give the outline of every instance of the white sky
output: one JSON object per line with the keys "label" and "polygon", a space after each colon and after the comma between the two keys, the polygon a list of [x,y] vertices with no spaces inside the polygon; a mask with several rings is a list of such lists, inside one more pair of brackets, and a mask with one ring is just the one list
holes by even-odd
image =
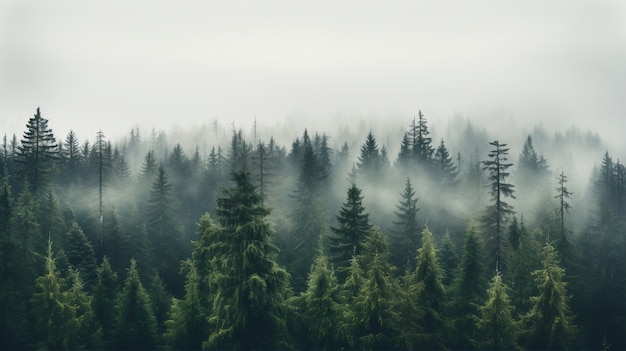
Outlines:
{"label": "white sky", "polygon": [[626,125],[626,6],[624,1],[299,1],[40,1],[8,0],[0,1],[0,132],[21,134],[27,121],[39,106],[60,140],[73,128],[81,139],[93,139],[99,128],[109,137],[127,133],[134,125],[167,129],[174,124],[185,127],[209,122],[214,119],[248,125],[256,117],[259,123],[270,125],[300,118],[303,124],[324,123],[331,132],[339,118],[368,117],[383,121],[397,115],[403,124],[421,108],[433,123],[446,121],[459,112],[484,123],[490,111],[503,109],[520,121],[540,121],[550,128],[559,123],[597,130],[605,137],[616,140]]}

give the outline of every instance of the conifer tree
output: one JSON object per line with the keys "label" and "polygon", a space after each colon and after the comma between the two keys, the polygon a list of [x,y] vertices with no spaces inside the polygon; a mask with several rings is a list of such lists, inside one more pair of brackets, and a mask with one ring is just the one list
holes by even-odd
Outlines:
{"label": "conifer tree", "polygon": [[175,207],[175,202],[166,171],[160,165],[158,174],[152,185],[147,209],[148,213],[148,220],[146,224],[148,237],[156,260],[156,269],[162,276],[169,289],[175,293],[180,293],[182,289],[183,284],[178,273],[178,268],[180,261],[185,257],[185,244],[183,240],[183,235],[181,227],[177,219]]}
{"label": "conifer tree", "polygon": [[53,171],[53,162],[58,159],[58,147],[52,131],[48,126],[48,120],[42,117],[38,106],[36,113],[32,119],[31,117],[26,125],[27,129],[24,133],[20,144],[17,149],[17,157],[16,161],[22,165],[21,171],[32,186],[35,193],[37,193],[45,188],[45,184],[47,184],[49,174]]}
{"label": "conifer tree", "polygon": [[97,266],[94,251],[92,246],[83,232],[76,222],[73,222],[67,234],[65,253],[69,262],[75,270],[79,272],[81,279],[81,285],[84,280],[87,285],[87,289],[91,289],[96,281],[96,272]]}
{"label": "conifer tree", "polygon": [[158,273],[153,274],[148,285],[148,292],[150,299],[151,305],[157,324],[157,335],[162,335],[165,330],[165,321],[167,320],[172,302],[172,296],[169,291],[167,291],[160,276]]}
{"label": "conifer tree", "polygon": [[555,197],[559,202],[559,206],[556,210],[557,220],[558,220],[559,234],[557,248],[562,258],[566,258],[568,257],[567,253],[569,245],[566,233],[565,222],[565,214],[568,213],[571,207],[567,199],[574,193],[568,191],[566,184],[568,180],[563,171],[562,171],[558,178],[557,177],[559,186],[556,189],[558,193]]}
{"label": "conifer tree", "polygon": [[391,250],[394,264],[398,267],[415,266],[415,254],[421,243],[421,233],[417,221],[417,216],[419,209],[417,206],[418,197],[415,197],[415,193],[411,181],[408,177],[405,184],[404,190],[401,194],[401,201],[396,205],[397,211],[395,212],[397,220],[394,224],[394,229],[390,232],[391,240]]}
{"label": "conifer tree", "polygon": [[435,179],[445,188],[448,188],[452,186],[458,184],[456,179],[458,174],[457,166],[455,166],[453,161],[443,139],[442,138],[439,146],[435,149],[434,155],[433,166]]}
{"label": "conifer tree", "polygon": [[489,170],[489,185],[492,204],[488,206],[482,218],[482,223],[484,227],[484,233],[486,237],[486,245],[489,259],[488,266],[493,267],[498,271],[502,271],[505,264],[504,252],[506,247],[505,230],[508,219],[514,212],[511,205],[503,200],[507,197],[515,198],[514,193],[514,186],[506,182],[506,178],[511,174],[507,171],[512,165],[512,163],[507,163],[507,157],[509,149],[506,144],[502,144],[497,140],[489,143],[496,149],[491,150],[489,154],[490,160],[482,161],[483,170]]}
{"label": "conifer tree", "polygon": [[44,195],[39,197],[39,205],[37,209],[37,223],[39,224],[40,234],[39,238],[47,238],[49,237],[55,247],[60,248],[64,247],[65,241],[65,234],[67,231],[67,227],[62,215],[60,205],[56,195],[52,189],[49,189]]}
{"label": "conifer tree", "polygon": [[475,318],[478,338],[474,341],[476,349],[487,350],[516,350],[520,348],[517,342],[518,332],[518,328],[517,323],[513,317],[512,312],[514,308],[511,306],[507,291],[507,286],[503,283],[499,272],[496,272],[487,291],[488,297],[484,305],[480,306],[478,316]]}
{"label": "conifer tree", "polygon": [[100,255],[107,256],[113,270],[119,274],[123,273],[125,268],[127,268],[127,264],[132,257],[139,258],[131,249],[130,237],[122,223],[119,214],[115,208],[112,208],[105,211],[103,220],[102,231],[102,246],[100,250]]}
{"label": "conifer tree", "polygon": [[81,347],[78,340],[79,332],[79,326],[76,319],[77,307],[70,303],[64,291],[65,279],[61,278],[59,272],[56,268],[52,250],[52,243],[48,242],[48,250],[45,266],[45,273],[34,281],[36,289],[31,300],[31,316],[33,321],[32,325],[30,341],[33,348],[62,349],[77,349]]}
{"label": "conifer tree", "polygon": [[359,173],[365,179],[372,181],[378,180],[382,169],[382,162],[379,148],[373,133],[370,131],[367,136],[365,141],[361,147],[360,154],[358,157],[357,165]]}
{"label": "conifer tree", "polygon": [[523,316],[524,330],[524,345],[531,349],[558,350],[566,350],[571,349],[576,333],[572,315],[569,306],[569,299],[564,278],[564,269],[560,267],[556,251],[551,245],[546,245],[543,250],[542,269],[538,270],[533,273],[539,294],[531,298],[533,305],[531,310]]}
{"label": "conifer tree", "polygon": [[434,242],[433,236],[429,229],[425,228],[422,232],[422,245],[418,252],[416,261],[417,265],[412,277],[416,298],[423,310],[423,314],[419,320],[422,330],[418,344],[421,347],[429,349],[439,349],[445,347],[444,338],[446,331],[446,327],[442,312],[446,294],[446,290],[443,284],[443,272],[438,262],[436,246]]}
{"label": "conifer tree", "polygon": [[94,293],[92,303],[92,308],[95,316],[102,328],[102,340],[106,349],[112,349],[115,345],[113,341],[116,321],[118,313],[118,308],[117,303],[119,291],[119,283],[117,273],[113,271],[107,257],[105,257],[97,270],[97,281],[94,289]]}
{"label": "conifer tree", "polygon": [[536,288],[532,278],[532,272],[540,268],[540,262],[539,253],[542,249],[537,239],[542,236],[540,229],[531,234],[527,231],[523,217],[519,223],[519,225],[516,219],[512,222],[509,230],[509,234],[517,232],[519,236],[517,249],[511,246],[508,254],[510,266],[507,275],[506,282],[511,289],[510,299],[515,309],[516,318],[519,313],[527,311],[531,306],[530,297],[536,293]]}
{"label": "conifer tree", "polygon": [[30,191],[30,187],[27,181],[26,181],[22,190],[18,196],[17,202],[15,208],[14,225],[14,229],[18,235],[17,239],[19,243],[20,251],[19,255],[22,259],[22,263],[25,267],[26,273],[23,277],[26,281],[32,282],[36,276],[34,269],[39,253],[44,252],[44,248],[36,244],[43,242],[36,216],[38,204],[34,194]]}
{"label": "conifer tree", "polygon": [[397,293],[397,287],[393,278],[393,267],[388,261],[389,255],[385,238],[379,230],[374,230],[368,237],[364,246],[361,262],[365,267],[364,278],[357,294],[352,300],[348,312],[348,319],[353,333],[351,346],[355,348],[376,350],[381,349],[393,349],[398,347],[399,337],[397,332],[399,317],[392,307],[392,301]]}
{"label": "conifer tree", "polygon": [[75,132],[72,130],[66,135],[63,151],[59,154],[62,162],[62,167],[60,181],[65,184],[77,184],[81,183],[81,174],[80,169],[82,166],[82,155],[81,157],[79,142]]}
{"label": "conifer tree", "polygon": [[65,293],[68,304],[75,309],[75,323],[77,327],[77,348],[92,349],[99,349],[103,347],[102,332],[102,328],[98,322],[92,307],[92,297],[86,291],[79,273],[75,271],[70,270],[69,275],[70,287]]}
{"label": "conifer tree", "polygon": [[313,264],[308,279],[306,291],[299,297],[302,307],[301,314],[306,331],[303,334],[304,340],[301,341],[302,346],[306,348],[324,350],[329,350],[338,349],[341,345],[340,341],[343,316],[343,309],[339,293],[339,286],[333,270],[328,261],[327,257],[323,255],[318,255]]}
{"label": "conifer tree", "polygon": [[362,203],[361,189],[353,184],[348,190],[347,200],[342,206],[339,213],[336,217],[339,224],[337,227],[330,226],[332,233],[329,237],[329,252],[331,255],[331,262],[335,263],[341,278],[346,276],[341,274],[348,266],[351,257],[361,254],[364,242],[372,230],[372,226],[369,222],[369,213],[366,213]]}
{"label": "conifer tree", "polygon": [[262,205],[262,200],[256,188],[252,185],[249,172],[244,170],[233,173],[234,186],[224,191],[223,197],[218,199],[218,217],[222,228],[209,250],[214,256],[216,271],[213,280],[216,295],[213,306],[213,315],[209,318],[210,332],[208,340],[203,344],[203,348],[236,349],[274,349],[287,347],[284,301],[288,286],[288,273],[279,266],[276,261],[278,250],[271,242],[273,233],[267,220],[270,210]]}
{"label": "conifer tree", "polygon": [[425,170],[431,171],[431,163],[434,151],[432,144],[432,138],[428,135],[430,135],[428,128],[427,121],[421,111],[418,112],[418,116],[417,125],[415,119],[412,124],[409,133],[412,140],[412,149],[415,162]]}
{"label": "conifer tree", "polygon": [[411,146],[412,146],[412,142],[409,137],[409,133],[404,133],[403,137],[401,141],[400,150],[398,154],[397,159],[395,164],[396,168],[404,171],[408,171],[413,163],[412,151]]}
{"label": "conifer tree", "polygon": [[441,247],[438,251],[438,258],[442,269],[444,273],[444,276],[443,280],[444,286],[448,287],[453,279],[454,271],[457,267],[458,263],[458,256],[457,252],[456,247],[450,235],[449,231],[446,231],[443,238],[441,242]]}
{"label": "conifer tree", "polygon": [[136,266],[136,261],[133,259],[128,270],[124,285],[118,299],[119,313],[116,320],[115,335],[115,348],[129,350],[155,350],[158,341],[157,332],[157,323],[151,306],[151,302],[148,294],[142,284]]}
{"label": "conifer tree", "polygon": [[483,247],[478,230],[474,224],[471,222],[466,230],[459,264],[453,281],[450,288],[451,301],[450,304],[450,312],[454,329],[452,335],[451,344],[454,348],[463,349],[470,349],[473,347],[471,340],[478,337],[474,323],[474,316],[478,314],[478,308],[486,300],[485,292],[487,288],[487,282],[483,256]]}

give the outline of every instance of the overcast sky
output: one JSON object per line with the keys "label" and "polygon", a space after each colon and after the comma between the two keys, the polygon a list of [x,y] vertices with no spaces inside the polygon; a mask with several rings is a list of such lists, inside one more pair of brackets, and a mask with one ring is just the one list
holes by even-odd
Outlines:
{"label": "overcast sky", "polygon": [[134,125],[167,129],[175,123],[183,127],[218,119],[244,126],[255,119],[268,125],[296,119],[308,124],[360,117],[379,119],[408,118],[421,109],[434,124],[447,120],[459,113],[485,124],[490,111],[502,111],[520,121],[542,121],[549,129],[558,123],[595,129],[608,138],[617,139],[617,125],[623,132],[626,126],[626,5],[621,1],[265,1],[0,1],[0,132],[22,134],[25,123],[39,105],[60,140],[73,128],[81,139],[93,139],[99,128],[112,137],[129,131]]}

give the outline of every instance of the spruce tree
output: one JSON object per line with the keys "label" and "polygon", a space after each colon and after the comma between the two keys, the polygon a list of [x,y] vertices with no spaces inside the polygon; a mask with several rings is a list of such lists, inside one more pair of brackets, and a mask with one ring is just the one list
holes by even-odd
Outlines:
{"label": "spruce tree", "polygon": [[436,149],[434,153],[433,168],[436,181],[440,183],[444,189],[448,188],[457,184],[457,180],[456,180],[458,173],[457,166],[455,166],[453,161],[443,139],[442,138],[439,145]]}
{"label": "spruce tree", "polygon": [[113,341],[116,321],[118,313],[118,308],[117,303],[119,291],[119,283],[117,273],[113,271],[107,257],[105,257],[97,271],[97,281],[94,289],[94,293],[92,303],[92,308],[96,318],[99,322],[102,328],[102,337],[104,344],[104,348],[111,349],[116,345]]}
{"label": "spruce tree", "polygon": [[518,350],[520,348],[517,342],[518,334],[518,328],[517,323],[513,317],[512,312],[514,308],[511,306],[507,291],[507,286],[503,283],[499,272],[496,272],[487,291],[488,297],[484,305],[479,308],[479,313],[475,319],[478,337],[474,342],[476,348],[483,350]]}
{"label": "spruce tree", "polygon": [[482,161],[483,170],[489,170],[489,185],[492,204],[488,206],[482,218],[482,222],[486,239],[486,246],[489,258],[488,267],[494,267],[497,271],[501,271],[505,266],[505,259],[504,254],[507,242],[504,237],[507,220],[514,212],[511,205],[503,200],[507,197],[515,198],[514,193],[514,187],[511,183],[506,183],[506,178],[511,174],[507,171],[512,165],[512,163],[507,163],[507,157],[509,149],[506,144],[502,144],[497,140],[489,143],[494,149],[490,151],[489,156],[490,160]]}
{"label": "spruce tree", "polygon": [[156,262],[156,268],[163,278],[166,285],[174,293],[179,294],[182,290],[183,284],[178,273],[178,268],[180,261],[185,257],[186,246],[183,240],[183,235],[181,227],[177,219],[175,205],[175,201],[166,171],[161,165],[158,170],[158,174],[152,185],[150,192],[147,209],[148,213],[148,220],[146,224],[147,229],[147,233]]}
{"label": "spruce tree", "polygon": [[365,141],[361,147],[360,154],[358,158],[357,164],[359,175],[370,181],[374,181],[378,180],[382,170],[382,162],[379,147],[372,132],[370,131],[367,136]]}
{"label": "spruce tree", "polygon": [[208,340],[203,344],[203,348],[236,349],[274,349],[287,347],[284,301],[288,287],[288,273],[276,263],[278,248],[271,242],[273,233],[267,220],[270,210],[262,205],[262,199],[251,182],[250,173],[244,170],[233,173],[234,186],[224,191],[223,197],[218,199],[218,217],[222,228],[209,249],[214,257],[216,270],[212,283],[215,288],[216,297],[213,304],[213,313],[209,319],[210,333]]}
{"label": "spruce tree", "polygon": [[567,350],[572,348],[576,333],[576,329],[573,322],[573,317],[569,307],[569,299],[564,278],[564,269],[560,267],[556,251],[551,245],[546,245],[543,250],[542,269],[538,270],[533,273],[539,294],[531,298],[533,305],[531,310],[523,316],[524,330],[524,344],[530,349],[559,350]]}
{"label": "spruce tree", "polygon": [[446,287],[450,285],[454,275],[454,271],[457,267],[459,258],[457,253],[456,246],[453,241],[450,235],[449,231],[446,231],[440,245],[441,248],[437,252],[441,267],[444,273],[443,283]]}
{"label": "spruce tree", "polygon": [[21,170],[22,173],[33,187],[33,191],[37,193],[45,188],[50,174],[53,171],[54,161],[58,159],[58,147],[52,131],[48,126],[48,120],[42,117],[38,106],[34,117],[30,118],[26,126],[27,130],[24,133],[20,144],[17,149],[17,157],[16,161],[22,165]]}
{"label": "spruce tree", "polygon": [[76,319],[77,307],[71,304],[65,292],[65,280],[60,276],[60,272],[56,268],[55,261],[53,257],[52,244],[48,242],[47,257],[45,263],[45,273],[34,281],[36,289],[31,300],[31,310],[32,326],[30,340],[33,348],[59,349],[81,349],[79,342],[79,326]]}
{"label": "spruce tree", "polygon": [[92,306],[92,302],[93,298],[86,292],[82,280],[78,271],[69,271],[70,285],[65,294],[69,305],[75,308],[75,323],[77,327],[77,349],[81,348],[88,349],[99,349],[103,347],[102,335],[103,336],[102,328],[97,319]]}
{"label": "spruce tree", "polygon": [[559,230],[559,234],[557,248],[562,258],[563,257],[567,257],[566,252],[568,249],[569,245],[566,233],[565,220],[565,214],[568,213],[571,207],[567,199],[574,193],[568,191],[566,184],[568,180],[563,171],[562,171],[558,178],[557,177],[559,186],[556,189],[558,194],[554,197],[559,201],[559,206],[556,210],[556,212]]}
{"label": "spruce tree", "polygon": [[361,189],[353,184],[348,190],[347,200],[342,206],[339,213],[336,217],[339,224],[337,227],[330,226],[332,233],[329,237],[329,252],[331,256],[331,262],[333,262],[339,271],[341,277],[346,277],[342,272],[348,267],[351,257],[361,254],[364,242],[372,230],[372,226],[369,222],[369,213],[366,213],[362,203]]}
{"label": "spruce tree", "polygon": [[420,209],[416,206],[419,199],[415,194],[411,181],[408,177],[405,184],[404,190],[401,194],[401,199],[396,206],[397,210],[395,213],[398,219],[394,223],[394,229],[390,232],[391,240],[391,250],[394,264],[398,267],[415,266],[415,254],[421,243],[421,232],[417,220],[417,214]]}
{"label": "spruce tree", "polygon": [[374,230],[367,238],[360,261],[365,269],[361,287],[349,305],[348,314],[348,322],[351,326],[352,333],[351,346],[358,349],[378,350],[383,349],[394,349],[398,347],[399,338],[398,331],[399,316],[393,308],[392,302],[397,294],[397,287],[393,278],[394,267],[389,263],[389,255],[385,238],[379,230]]}
{"label": "spruce tree", "polygon": [[449,308],[452,319],[453,331],[451,341],[451,346],[460,349],[472,349],[472,345],[471,340],[478,337],[474,323],[474,315],[477,315],[479,307],[486,300],[485,292],[487,288],[487,283],[486,273],[483,256],[483,247],[479,232],[475,225],[471,223],[465,231],[464,240],[459,264],[453,281],[450,288],[450,293],[451,299]]}
{"label": "spruce tree", "polygon": [[129,350],[155,350],[158,341],[156,320],[151,305],[150,299],[140,279],[135,260],[133,259],[128,270],[124,285],[118,299],[119,313],[116,320],[115,327],[115,348]]}
{"label": "spruce tree", "polygon": [[97,266],[93,248],[82,230],[76,222],[74,222],[67,233],[66,246],[64,251],[71,266],[80,273],[81,281],[85,281],[88,291],[92,288],[96,282]]}

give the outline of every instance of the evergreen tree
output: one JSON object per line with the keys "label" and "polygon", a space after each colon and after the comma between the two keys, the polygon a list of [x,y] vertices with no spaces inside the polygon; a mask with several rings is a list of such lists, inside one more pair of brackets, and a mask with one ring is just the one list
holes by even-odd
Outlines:
{"label": "evergreen tree", "polygon": [[442,240],[441,244],[441,248],[438,252],[438,258],[441,264],[441,267],[444,273],[443,282],[446,287],[450,285],[453,277],[453,272],[456,268],[458,264],[458,256],[455,245],[450,235],[449,231],[446,231]]}
{"label": "evergreen tree", "polygon": [[135,253],[131,251],[131,239],[128,233],[122,224],[121,219],[115,208],[112,208],[107,210],[104,214],[102,229],[102,247],[100,251],[100,255],[107,256],[113,270],[119,274],[123,274],[129,260],[134,257],[137,258],[141,258],[139,256],[135,256]]}
{"label": "evergreen tree", "polygon": [[433,166],[435,179],[446,189],[457,184],[457,179],[458,173],[457,166],[455,166],[448,150],[446,147],[443,138],[438,146],[435,151],[434,154]]}
{"label": "evergreen tree", "polygon": [[463,349],[471,349],[473,345],[470,341],[478,337],[474,323],[474,316],[478,314],[480,305],[485,301],[485,292],[487,288],[487,282],[483,256],[483,247],[478,230],[474,224],[470,224],[466,230],[459,264],[453,281],[450,290],[451,299],[450,306],[450,312],[454,329],[452,335],[451,344],[454,348]]}
{"label": "evergreen tree", "polygon": [[68,231],[62,215],[60,205],[55,193],[50,188],[44,196],[39,197],[40,201],[37,210],[37,222],[39,225],[40,233],[39,238],[47,238],[49,237],[55,247],[61,248],[64,247],[65,241],[65,233]]}
{"label": "evergreen tree", "polygon": [[389,255],[385,238],[379,230],[374,230],[368,237],[364,246],[361,262],[365,267],[365,273],[359,291],[350,304],[348,315],[349,323],[353,332],[351,346],[358,349],[378,350],[383,349],[395,349],[398,345],[398,337],[397,333],[399,317],[392,307],[392,301],[397,293],[397,287],[393,278],[393,267],[388,261]]}
{"label": "evergreen tree", "polygon": [[251,182],[249,171],[233,172],[234,187],[224,191],[224,196],[218,199],[218,216],[222,229],[209,249],[216,263],[216,270],[213,282],[216,294],[212,315],[209,319],[210,333],[208,340],[202,345],[206,348],[235,349],[274,349],[287,347],[284,302],[288,286],[288,273],[277,265],[276,260],[278,249],[271,242],[273,233],[266,218],[270,213],[269,209],[263,206],[261,197]]}
{"label": "evergreen tree", "polygon": [[409,137],[409,133],[404,133],[400,146],[400,150],[395,164],[397,168],[404,171],[408,171],[413,163],[412,151],[411,146],[412,146],[412,142]]}
{"label": "evergreen tree", "polygon": [[547,160],[541,155],[538,156],[533,146],[532,137],[528,135],[519,158],[516,173],[518,180],[523,183],[529,184],[536,181],[539,177],[548,175],[550,172],[547,164]]}
{"label": "evergreen tree", "polygon": [[18,196],[15,209],[14,222],[14,230],[18,235],[17,239],[19,243],[20,250],[19,254],[26,271],[23,277],[26,281],[31,282],[36,278],[35,267],[40,253],[44,252],[44,248],[36,244],[44,242],[41,235],[36,217],[36,213],[38,208],[38,202],[34,195],[30,190],[28,182],[25,182],[23,189]]}
{"label": "evergreen tree", "polygon": [[446,290],[443,284],[443,272],[439,264],[437,257],[437,252],[432,233],[426,227],[422,232],[422,245],[417,254],[417,265],[412,278],[412,283],[414,287],[416,299],[419,303],[424,313],[419,320],[422,330],[418,343],[421,348],[434,349],[438,349],[445,348],[444,336],[446,335],[446,325],[443,316],[441,312],[444,304],[446,294]]}
{"label": "evergreen tree", "polygon": [[366,139],[361,148],[357,163],[359,174],[368,180],[373,181],[379,180],[382,169],[382,162],[379,147],[373,134],[370,130]]}
{"label": "evergreen tree", "polygon": [[146,224],[148,237],[156,260],[156,269],[162,276],[169,289],[176,294],[180,293],[183,285],[179,275],[177,267],[185,255],[185,245],[182,230],[178,222],[175,209],[175,201],[172,194],[172,190],[166,172],[162,166],[158,169],[158,174],[152,185],[147,209],[148,213],[148,220]]}
{"label": "evergreen tree", "polygon": [[124,285],[118,299],[119,313],[116,320],[115,326],[115,348],[127,350],[155,350],[158,341],[157,332],[157,323],[151,306],[151,302],[148,294],[142,284],[136,266],[136,261],[133,259],[128,270]]}
{"label": "evergreen tree", "polygon": [[25,308],[23,301],[24,283],[24,273],[25,266],[19,241],[14,226],[15,210],[11,188],[9,184],[8,175],[4,174],[0,191],[0,281],[2,285],[0,292],[0,344],[9,349],[18,349],[19,335],[24,328]]}
{"label": "evergreen tree", "polygon": [[[337,227],[330,226],[332,233],[329,237],[329,251],[331,255],[331,260],[336,266],[340,273],[347,268],[351,257],[357,255],[361,254],[364,242],[372,230],[372,226],[369,222],[369,213],[366,213],[362,203],[361,190],[354,183],[348,190],[347,200],[342,206],[339,213],[336,217],[339,224]],[[344,278],[346,275],[340,274]]]}
{"label": "evergreen tree", "polygon": [[499,272],[496,273],[487,291],[488,297],[484,305],[479,308],[479,315],[475,318],[478,338],[474,341],[476,348],[483,350],[516,350],[520,348],[517,343],[518,331],[518,326],[512,315],[513,308],[510,303],[507,292],[507,286],[503,283]]}
{"label": "evergreen tree", "polygon": [[394,230],[391,231],[391,250],[394,264],[398,267],[410,266],[415,267],[415,253],[421,244],[421,233],[417,221],[417,214],[420,209],[416,206],[419,198],[415,197],[415,193],[409,178],[407,178],[404,190],[401,194],[401,201],[396,205],[397,211],[395,212],[397,220],[394,224]]}
{"label": "evergreen tree", "polygon": [[151,278],[150,283],[148,288],[148,292],[151,304],[152,310],[154,313],[157,324],[157,331],[158,335],[162,335],[165,330],[165,322],[168,318],[168,317],[172,303],[172,295],[167,291],[161,278],[157,271]]}
{"label": "evergreen tree", "polygon": [[94,289],[94,293],[92,303],[92,308],[95,316],[102,328],[102,339],[104,343],[104,348],[110,349],[116,345],[113,341],[116,320],[118,313],[118,308],[117,303],[119,291],[119,283],[117,273],[113,271],[107,257],[105,257],[97,271],[97,281]]}
{"label": "evergreen tree", "polygon": [[79,326],[76,319],[77,307],[71,304],[64,292],[65,279],[61,278],[60,274],[56,268],[53,256],[51,242],[48,242],[48,252],[45,265],[45,273],[35,280],[36,289],[31,300],[31,309],[32,325],[30,342],[33,342],[32,346],[36,348],[56,349],[63,350],[80,348],[79,339]]}
{"label": "evergreen tree", "polygon": [[504,237],[505,226],[508,219],[514,212],[511,205],[503,200],[507,197],[515,198],[514,193],[514,185],[506,183],[506,179],[510,174],[507,170],[513,165],[507,162],[508,151],[507,144],[502,144],[498,140],[488,143],[496,148],[489,152],[490,160],[482,161],[483,170],[489,170],[489,185],[492,204],[488,206],[482,220],[485,235],[487,239],[486,244],[489,260],[488,265],[500,272],[505,265],[504,252],[506,245],[506,241]]}
{"label": "evergreen tree", "polygon": [[541,247],[537,239],[543,235],[539,229],[531,234],[526,229],[523,217],[520,222],[518,223],[515,217],[509,229],[509,235],[516,233],[519,235],[517,248],[511,247],[509,252],[510,264],[506,281],[511,290],[510,298],[517,314],[527,311],[531,306],[530,297],[536,293],[536,288],[532,278],[532,272],[540,268],[540,259],[539,254]]}
{"label": "evergreen tree", "polygon": [[525,329],[524,335],[525,345],[531,349],[558,350],[568,350],[572,347],[576,331],[569,305],[569,297],[566,290],[566,284],[564,280],[564,269],[560,267],[556,251],[551,245],[545,245],[543,253],[542,269],[538,270],[533,273],[539,294],[531,299],[533,304],[532,308],[523,318]]}
{"label": "evergreen tree", "polygon": [[409,132],[412,143],[413,156],[417,164],[422,167],[423,170],[431,171],[431,163],[434,151],[435,151],[432,145],[432,139],[429,132],[426,120],[420,109],[418,116],[417,125],[415,119],[414,119]]}
{"label": "evergreen tree", "polygon": [[565,253],[570,249],[568,249],[569,245],[566,233],[565,222],[565,213],[568,213],[571,206],[567,200],[573,193],[569,191],[566,186],[567,178],[562,171],[558,178],[557,177],[559,186],[556,189],[558,193],[555,197],[559,202],[559,206],[556,210],[557,220],[558,220],[559,234],[557,248],[562,258],[569,256]]}
{"label": "evergreen tree", "polygon": [[62,162],[61,178],[60,179],[61,183],[68,184],[80,184],[81,180],[81,174],[80,170],[82,166],[82,158],[78,139],[74,131],[71,129],[65,139],[63,152],[60,153],[60,157]]}
{"label": "evergreen tree", "polygon": [[76,222],[74,222],[67,233],[65,253],[69,262],[75,270],[76,270],[80,273],[81,281],[85,281],[87,285],[87,289],[91,289],[96,281],[96,270],[97,266],[94,251],[92,246],[83,232]]}
{"label": "evergreen tree", "polygon": [[36,113],[32,119],[31,117],[26,125],[27,129],[24,133],[20,144],[17,149],[17,157],[16,161],[22,165],[21,171],[32,186],[35,193],[37,193],[45,188],[48,180],[48,176],[54,169],[54,161],[58,159],[58,147],[54,136],[51,129],[48,128],[48,120],[42,117],[38,107]]}
{"label": "evergreen tree", "polygon": [[103,345],[102,334],[102,329],[96,318],[92,305],[92,298],[85,290],[81,277],[77,271],[70,271],[70,279],[71,284],[65,294],[69,305],[75,308],[75,323],[77,327],[77,345],[80,345],[79,348],[90,349],[100,349]]}
{"label": "evergreen tree", "polygon": [[306,291],[301,294],[298,298],[301,302],[302,309],[300,314],[304,326],[303,339],[300,341],[303,348],[319,350],[331,350],[340,348],[343,307],[341,303],[339,292],[339,286],[333,270],[330,266],[327,256],[319,255],[315,260],[312,266],[308,279]]}

